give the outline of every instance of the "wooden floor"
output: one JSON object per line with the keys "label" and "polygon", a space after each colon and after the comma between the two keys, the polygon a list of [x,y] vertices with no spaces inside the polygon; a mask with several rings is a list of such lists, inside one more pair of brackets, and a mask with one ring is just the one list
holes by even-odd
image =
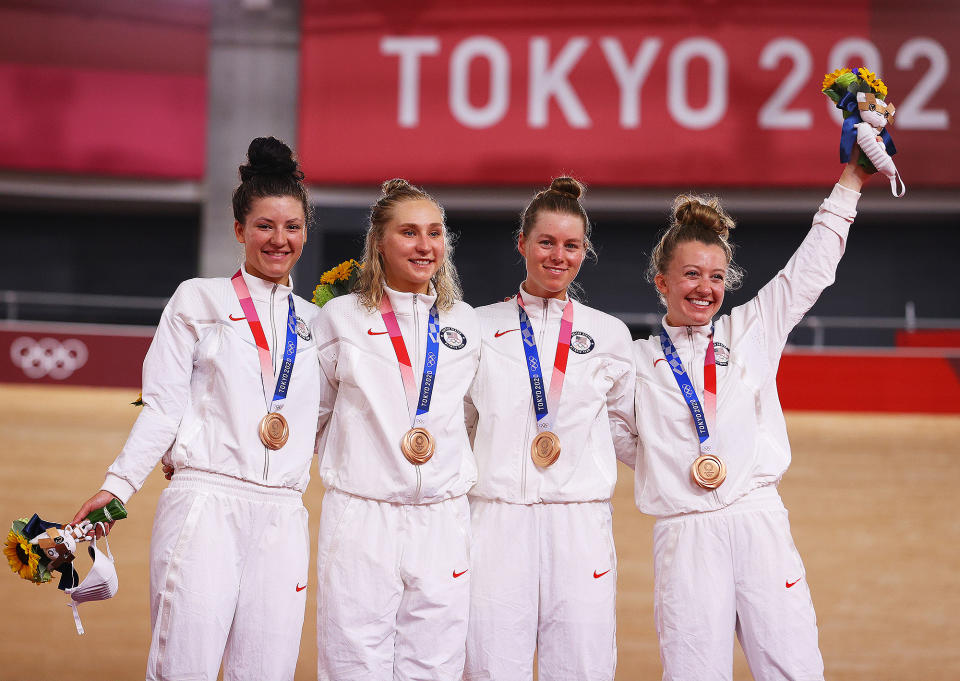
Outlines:
{"label": "wooden floor", "polygon": [[[795,460],[781,487],[798,547],[804,559],[820,625],[820,642],[829,680],[960,680],[960,514],[953,502],[960,492],[960,416],[793,414],[787,416]],[[87,635],[77,636],[65,595],[52,584],[33,586],[7,571],[0,579],[0,680],[72,679],[77,681],[142,678],[149,641],[147,561],[150,529],[157,497],[166,482],[156,471],[129,505],[130,517],[117,526],[111,540],[120,578],[120,591],[113,600],[80,606]],[[46,519],[66,521],[102,481],[104,470],[118,452],[137,413],[131,391],[0,385],[0,523],[36,512]],[[633,505],[630,472],[623,467],[616,493],[614,525],[619,557],[618,612],[618,680],[656,680],[661,673],[652,615],[651,519],[640,515]],[[296,679],[316,679],[313,600],[309,599]],[[322,492],[316,480],[306,494],[314,549]],[[734,679],[751,679],[744,658],[737,650]],[[82,575],[90,564],[84,555],[78,559]]]}

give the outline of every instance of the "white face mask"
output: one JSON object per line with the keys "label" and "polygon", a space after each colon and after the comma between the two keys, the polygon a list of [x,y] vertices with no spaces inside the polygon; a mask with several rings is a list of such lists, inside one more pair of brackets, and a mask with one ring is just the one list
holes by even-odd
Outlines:
{"label": "white face mask", "polygon": [[106,554],[98,549],[95,538],[88,550],[93,560],[93,565],[78,586],[64,590],[72,599],[67,605],[73,609],[75,623],[79,634],[85,634],[77,609],[77,604],[84,602],[103,600],[113,597],[118,592],[118,578],[113,557],[106,536],[103,538],[107,548]]}

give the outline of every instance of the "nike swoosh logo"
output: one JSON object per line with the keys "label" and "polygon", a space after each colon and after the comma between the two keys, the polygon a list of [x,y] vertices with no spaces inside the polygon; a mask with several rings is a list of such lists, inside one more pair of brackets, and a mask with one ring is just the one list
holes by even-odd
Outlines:
{"label": "nike swoosh logo", "polygon": [[299,592],[307,588],[307,585],[301,586],[298,584],[296,587],[296,591]]}
{"label": "nike swoosh logo", "polygon": [[802,578],[803,577],[799,578],[793,582],[786,581],[786,588],[790,588],[799,582]]}
{"label": "nike swoosh logo", "polygon": [[232,321],[241,321],[246,319],[246,317],[244,316],[238,317],[234,317],[231,313],[228,318]]}
{"label": "nike swoosh logo", "polygon": [[597,579],[607,574],[607,573],[611,571],[609,569],[599,574],[595,571],[594,572],[593,576],[596,580]]}
{"label": "nike swoosh logo", "polygon": [[654,361],[654,367],[656,366],[658,362],[662,361],[666,361],[666,359],[664,358],[660,358]]}
{"label": "nike swoosh logo", "polygon": [[514,331],[518,331],[521,329],[517,328],[515,329],[510,329],[506,331],[499,331],[495,332],[495,338],[499,338],[501,336]]}
{"label": "nike swoosh logo", "polygon": [[458,573],[458,572],[454,570],[452,574],[453,574],[453,578],[458,578],[467,572],[469,570],[465,570],[463,571]]}
{"label": "nike swoosh logo", "polygon": [[387,334],[388,332],[389,331],[375,332],[370,328],[367,333],[372,336],[379,335]]}

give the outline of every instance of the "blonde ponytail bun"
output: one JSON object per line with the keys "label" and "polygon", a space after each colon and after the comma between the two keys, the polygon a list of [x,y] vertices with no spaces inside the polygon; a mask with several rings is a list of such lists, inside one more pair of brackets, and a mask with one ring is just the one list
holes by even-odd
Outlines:
{"label": "blonde ponytail bun", "polygon": [[408,190],[412,188],[407,180],[400,178],[396,178],[385,181],[381,186],[381,190],[382,196],[387,197],[399,192]]}
{"label": "blonde ponytail bun", "polygon": [[672,224],[678,226],[700,226],[713,232],[725,241],[729,239],[730,231],[735,228],[736,223],[725,211],[716,197],[702,197],[694,195],[682,194],[675,198],[672,209]]}

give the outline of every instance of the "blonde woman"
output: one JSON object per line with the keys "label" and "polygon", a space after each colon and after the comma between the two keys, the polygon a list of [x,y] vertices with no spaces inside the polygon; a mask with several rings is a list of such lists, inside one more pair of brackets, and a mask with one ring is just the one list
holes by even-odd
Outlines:
{"label": "blonde woman", "polygon": [[749,301],[720,316],[725,291],[738,285],[743,274],[733,262],[729,234],[733,222],[716,200],[677,196],[672,222],[652,251],[648,274],[666,308],[662,332],[634,342],[637,375],[636,402],[640,440],[636,465],[635,498],[640,511],[658,517],[654,528],[655,614],[665,681],[731,679],[734,632],[738,637],[755,679],[824,679],[815,614],[802,562],[793,542],[786,510],[776,487],[790,464],[791,453],[776,384],[777,367],[789,333],[832,281],[846,244],[866,174],[853,157],[815,216],[811,230],[784,268]]}
{"label": "blonde woman", "polygon": [[371,209],[362,273],[353,292],[325,304],[313,328],[318,345],[323,386],[320,413],[320,475],[326,489],[320,521],[318,559],[318,679],[459,679],[463,667],[470,587],[469,557],[470,521],[466,493],[476,481],[476,467],[464,423],[463,401],[479,361],[478,321],[472,308],[462,302],[443,210],[432,197],[402,179],[384,183],[381,197]]}

